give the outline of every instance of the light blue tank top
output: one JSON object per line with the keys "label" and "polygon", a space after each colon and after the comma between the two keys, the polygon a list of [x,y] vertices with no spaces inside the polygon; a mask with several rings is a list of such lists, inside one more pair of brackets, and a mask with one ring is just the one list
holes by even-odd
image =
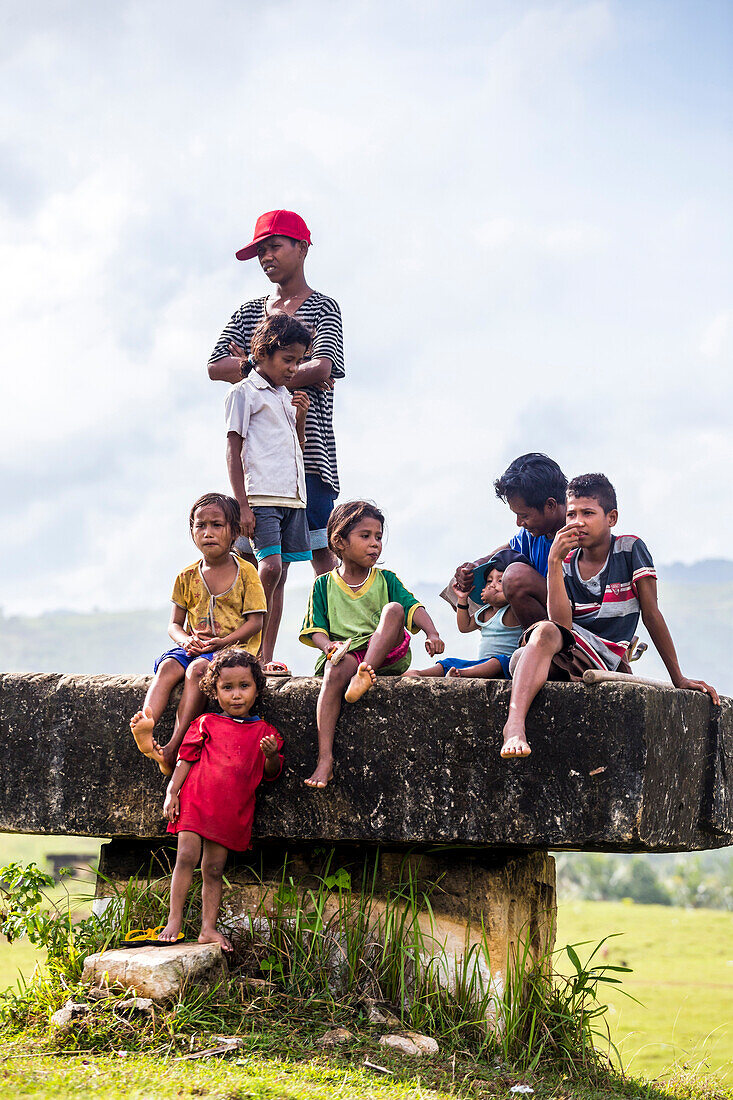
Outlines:
{"label": "light blue tank top", "polygon": [[490,605],[483,605],[474,615],[475,620],[480,629],[481,633],[478,656],[482,660],[499,655],[511,655],[518,647],[524,628],[520,626],[513,628],[506,627],[503,623],[504,616],[509,609],[509,605],[501,609],[486,622],[479,622],[479,616]]}

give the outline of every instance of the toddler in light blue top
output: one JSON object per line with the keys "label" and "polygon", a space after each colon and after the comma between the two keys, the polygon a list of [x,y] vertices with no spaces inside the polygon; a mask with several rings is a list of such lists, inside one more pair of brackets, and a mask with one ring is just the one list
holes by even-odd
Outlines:
{"label": "toddler in light blue top", "polygon": [[457,600],[456,612],[458,629],[462,634],[480,630],[481,637],[477,659],[471,661],[455,658],[444,658],[426,670],[409,670],[405,675],[411,677],[436,676],[455,676],[479,678],[509,678],[509,660],[514,651],[518,648],[523,630],[509,605],[502,588],[503,571],[488,564],[486,582],[481,592],[481,606],[472,615],[468,602],[468,593],[461,590],[453,583],[452,588]]}

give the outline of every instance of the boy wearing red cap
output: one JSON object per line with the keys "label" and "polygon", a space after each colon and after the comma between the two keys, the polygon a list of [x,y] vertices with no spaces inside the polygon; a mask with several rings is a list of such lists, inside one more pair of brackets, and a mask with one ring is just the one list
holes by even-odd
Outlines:
{"label": "boy wearing red cap", "polygon": [[[299,368],[294,380],[288,387],[292,390],[306,390],[310,401],[305,427],[306,439],[304,454],[307,496],[307,516],[315,574],[319,575],[330,571],[336,563],[327,545],[326,528],[339,488],[333,421],[333,387],[335,380],[345,377],[341,315],[335,300],[309,287],[304,276],[304,262],[311,243],[310,231],[302,218],[292,211],[274,210],[257,218],[253,240],[235,254],[240,261],[257,257],[265,274],[275,286],[274,294],[250,300],[239,307],[223,331],[208,363],[209,378],[235,384],[248,375],[252,365],[249,359],[251,337],[258,324],[272,313],[285,313],[303,323],[313,334],[311,358]],[[249,546],[243,546],[241,552],[249,553]]]}

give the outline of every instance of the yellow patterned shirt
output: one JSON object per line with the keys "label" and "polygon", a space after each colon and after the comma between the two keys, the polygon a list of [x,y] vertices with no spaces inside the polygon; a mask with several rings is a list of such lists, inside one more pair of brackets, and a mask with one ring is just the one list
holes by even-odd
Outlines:
{"label": "yellow patterned shirt", "polygon": [[[186,629],[190,632],[197,630],[208,630],[218,637],[229,635],[243,625],[248,614],[266,612],[265,596],[257,571],[250,564],[232,553],[239,570],[231,588],[215,596],[209,591],[201,571],[202,560],[193,563],[177,576],[173,589],[172,602],[186,611]],[[260,645],[261,631],[241,643],[250,653],[257,654]]]}

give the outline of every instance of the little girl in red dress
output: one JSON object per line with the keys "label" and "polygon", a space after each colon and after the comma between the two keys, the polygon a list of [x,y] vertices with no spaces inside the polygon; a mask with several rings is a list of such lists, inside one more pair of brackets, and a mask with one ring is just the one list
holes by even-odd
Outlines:
{"label": "little girl in red dress", "polygon": [[246,851],[250,846],[256,789],[263,778],[275,780],[283,768],[282,739],[275,728],[251,713],[256,708],[266,681],[257,659],[244,649],[232,647],[221,650],[212,660],[200,688],[220,705],[223,714],[205,713],[190,724],[180,747],[177,762],[167,790],[163,813],[169,819],[168,831],[178,835],[177,859],[172,878],[169,920],[157,940],[174,943],[180,935],[186,897],[202,851],[202,924],[199,943],[218,942],[225,951],[232,951],[231,941],[216,928],[222,892],[222,876],[229,850]]}

